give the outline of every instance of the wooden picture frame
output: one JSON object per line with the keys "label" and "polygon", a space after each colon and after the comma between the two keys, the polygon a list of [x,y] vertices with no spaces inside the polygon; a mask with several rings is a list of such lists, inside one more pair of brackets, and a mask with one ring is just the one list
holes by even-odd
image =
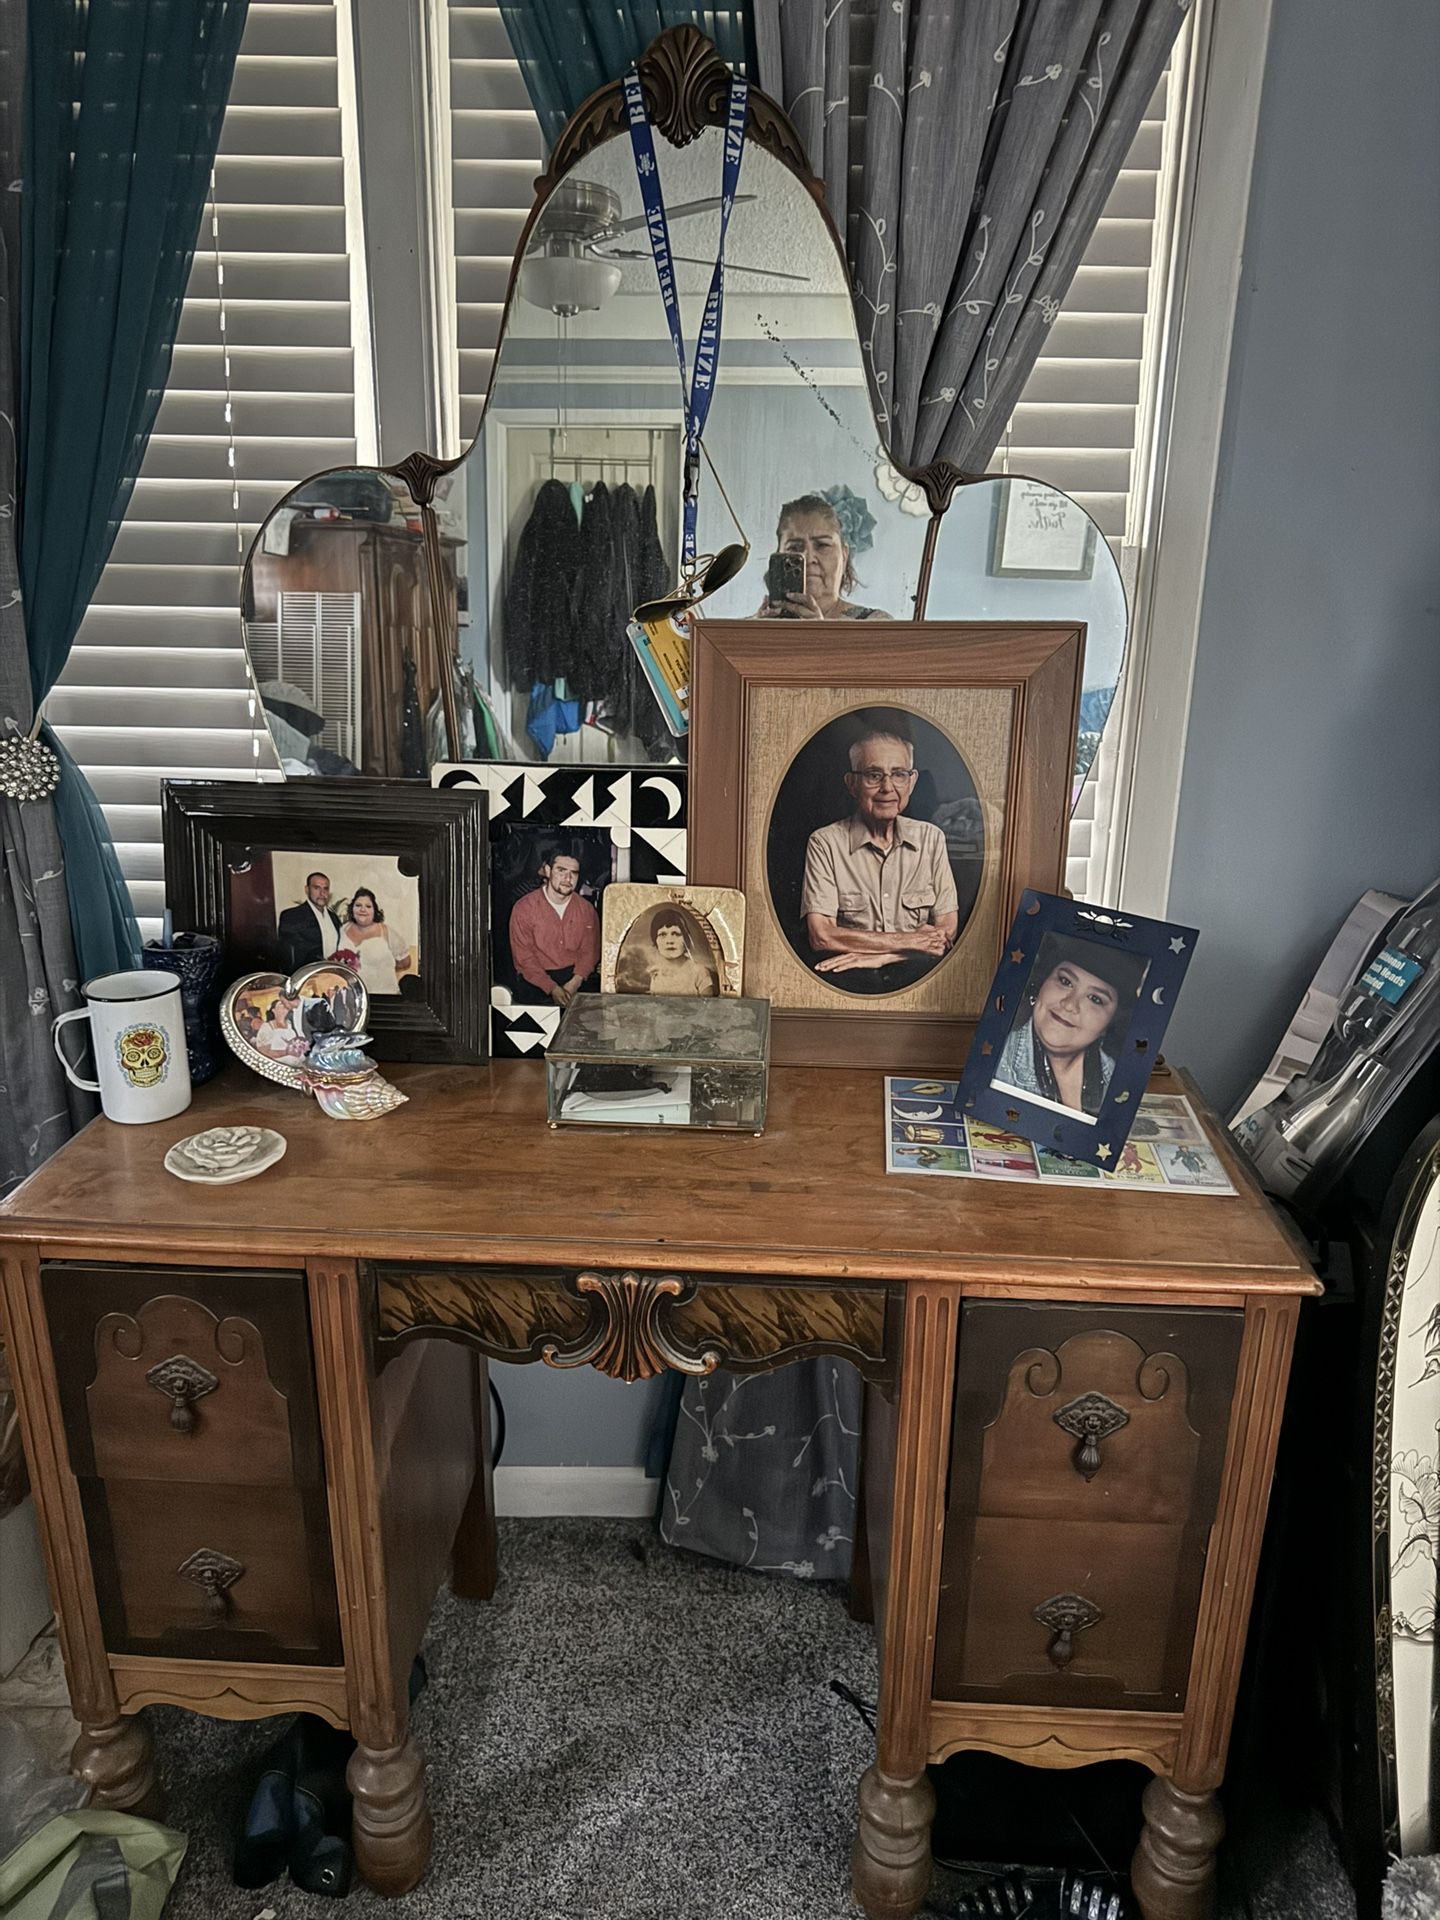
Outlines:
{"label": "wooden picture frame", "polygon": [[237,925],[232,880],[254,852],[373,857],[418,882],[418,968],[396,991],[370,994],[368,1024],[376,1060],[476,1064],[487,1058],[486,881],[486,797],[481,791],[442,792],[412,781],[353,779],[277,783],[165,781],[163,792],[164,865],[168,901],[177,929],[214,935],[222,944],[227,979],[266,967],[288,973],[258,921]]}
{"label": "wooden picture frame", "polygon": [[[1019,899],[1027,888],[1056,892],[1063,881],[1071,764],[1085,647],[1084,623],[777,621],[695,620],[692,631],[690,884],[739,887],[746,895],[745,991],[772,1000],[774,1062],[958,1074]],[[780,837],[775,821],[781,788],[832,727],[876,709],[898,710],[935,742],[970,787],[979,820],[976,889],[950,949],[926,976],[890,992],[847,992],[813,969],[796,938],[793,912],[776,907],[770,882]]]}

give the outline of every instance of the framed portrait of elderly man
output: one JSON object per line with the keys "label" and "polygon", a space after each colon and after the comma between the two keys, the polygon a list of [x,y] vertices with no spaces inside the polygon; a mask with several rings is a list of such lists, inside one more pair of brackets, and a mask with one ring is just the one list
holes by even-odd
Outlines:
{"label": "framed portrait of elderly man", "polygon": [[1001,952],[1004,931],[1025,888],[1057,891],[1063,874],[1070,757],[1078,708],[1085,630],[1082,624],[815,621],[788,623],[697,621],[692,637],[691,884],[738,886],[748,899],[744,962],[746,992],[771,999],[776,1063],[854,1065],[897,1071],[958,1071]]}

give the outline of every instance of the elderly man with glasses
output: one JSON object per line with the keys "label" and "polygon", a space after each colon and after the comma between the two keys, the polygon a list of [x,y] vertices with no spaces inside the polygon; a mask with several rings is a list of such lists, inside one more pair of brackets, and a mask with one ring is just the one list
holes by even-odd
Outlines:
{"label": "elderly man with glasses", "polygon": [[929,971],[954,943],[959,922],[957,891],[942,829],[932,823],[904,818],[918,777],[909,725],[899,711],[883,710],[858,717],[844,781],[853,803],[849,816],[812,832],[808,842],[800,906],[819,975],[857,975],[835,983],[857,991],[896,990]]}

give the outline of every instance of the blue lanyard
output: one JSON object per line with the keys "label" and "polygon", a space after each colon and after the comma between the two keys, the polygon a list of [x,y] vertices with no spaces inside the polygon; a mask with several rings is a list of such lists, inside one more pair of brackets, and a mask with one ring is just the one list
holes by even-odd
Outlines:
{"label": "blue lanyard", "polygon": [[637,71],[633,66],[624,78],[624,90],[636,169],[659,286],[679,370],[686,434],[683,506],[682,558],[687,563],[695,559],[700,445],[712,399],[720,355],[723,303],[723,267],[727,230],[739,182],[748,107],[748,82],[732,74],[724,136],[722,193],[717,254],[697,340],[693,382],[688,369],[666,214],[650,123]]}

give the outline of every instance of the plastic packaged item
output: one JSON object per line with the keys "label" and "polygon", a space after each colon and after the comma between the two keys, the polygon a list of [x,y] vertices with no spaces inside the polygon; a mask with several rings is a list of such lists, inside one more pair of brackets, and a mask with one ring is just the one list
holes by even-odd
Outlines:
{"label": "plastic packaged item", "polygon": [[1331,1187],[1440,1040],[1440,883],[1438,879],[1392,922],[1380,946],[1343,994],[1335,1020],[1308,1070],[1296,1076],[1274,1100],[1233,1128],[1234,1137],[1270,1193],[1310,1207]]}

